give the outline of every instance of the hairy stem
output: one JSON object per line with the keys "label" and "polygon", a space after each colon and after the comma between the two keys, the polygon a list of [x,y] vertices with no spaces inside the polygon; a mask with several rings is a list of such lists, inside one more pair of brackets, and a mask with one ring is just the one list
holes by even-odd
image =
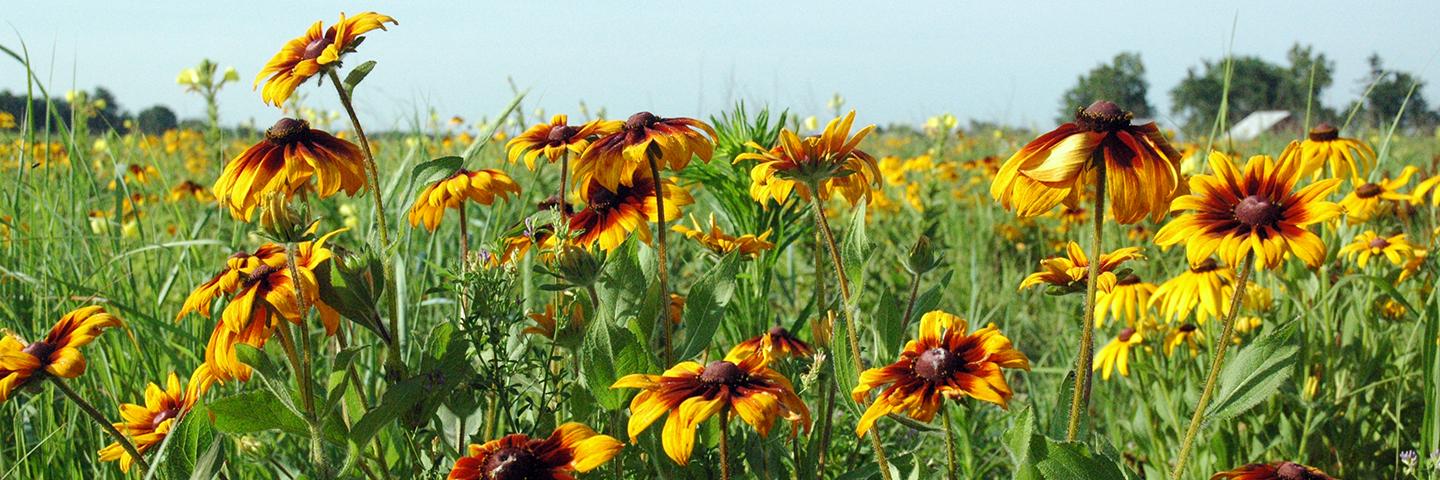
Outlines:
{"label": "hairy stem", "polygon": [[1088,403],[1093,373],[1091,366],[1093,354],[1093,322],[1098,276],[1103,252],[1102,245],[1106,192],[1106,174],[1103,161],[1097,162],[1095,198],[1094,202],[1092,247],[1090,252],[1080,346],[1075,366],[1076,380],[1067,426],[1066,441],[1076,441],[1079,433],[1081,417]]}
{"label": "hairy stem", "polygon": [[106,431],[134,460],[135,464],[141,468],[142,472],[150,470],[149,464],[128,438],[122,433],[94,407],[86,401],[82,397],[60,378],[52,375],[46,375],[46,378],[56,385],[59,390]]}
{"label": "hairy stem", "polygon": [[728,421],[731,408],[727,405],[722,408],[719,415],[720,427],[719,447],[720,467],[720,474],[721,480],[731,480],[731,471],[729,463],[729,440]]}
{"label": "hairy stem", "polygon": [[956,450],[954,437],[955,437],[951,418],[947,409],[942,408],[941,413],[945,430],[945,438],[947,450],[947,479],[952,480],[957,480]]}
{"label": "hairy stem", "polygon": [[[664,183],[660,175],[658,160],[654,154],[647,154],[650,169],[655,188],[656,208],[657,252],[657,276],[659,284],[659,300],[662,306],[668,305],[669,299],[667,257],[666,253],[667,239],[664,198],[665,199]],[[657,322],[661,325],[663,358],[667,366],[673,363],[672,338],[672,327],[669,319],[668,308],[660,308]]]}

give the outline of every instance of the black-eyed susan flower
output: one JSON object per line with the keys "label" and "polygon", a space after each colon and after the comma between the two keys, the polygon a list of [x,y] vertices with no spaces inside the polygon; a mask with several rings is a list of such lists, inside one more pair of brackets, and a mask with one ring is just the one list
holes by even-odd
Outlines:
{"label": "black-eyed susan flower", "polygon": [[1386,178],[1377,183],[1365,183],[1356,187],[1342,199],[1339,203],[1345,214],[1347,220],[1351,223],[1363,223],[1389,211],[1388,209],[1401,202],[1412,203],[1413,195],[1401,193],[1399,190],[1407,185],[1412,177],[1419,171],[1415,166],[1406,166],[1395,179]]}
{"label": "black-eyed susan flower", "polygon": [[[687,465],[694,446],[694,438],[698,424],[723,411],[738,416],[763,436],[767,436],[778,417],[797,423],[807,431],[810,427],[810,411],[795,392],[789,380],[767,366],[767,361],[763,355],[751,355],[740,358],[729,355],[724,359],[704,365],[688,361],[680,363],[660,375],[634,374],[622,377],[610,388],[637,388],[643,390],[631,401],[628,433],[633,444],[638,435],[662,416],[667,416],[662,439],[663,448],[669,457],[680,465]],[[728,422],[728,418],[722,418],[722,426]]]}
{"label": "black-eyed susan flower", "polygon": [[802,139],[787,129],[781,129],[778,145],[768,149],[752,142],[746,145],[756,151],[736,155],[734,162],[757,161],[750,171],[751,181],[750,194],[755,201],[764,203],[770,200],[783,204],[793,192],[808,201],[815,192],[811,192],[811,184],[817,185],[819,200],[826,201],[837,193],[853,205],[871,193],[872,187],[882,180],[882,176],[873,157],[858,148],[861,141],[874,130],[875,125],[869,125],[850,135],[855,113],[851,111],[844,117],[831,120],[820,135]]}
{"label": "black-eyed susan flower", "polygon": [[1196,322],[1202,325],[1210,318],[1220,318],[1228,309],[1227,298],[1233,293],[1236,276],[1232,269],[1222,266],[1212,258],[1193,265],[1184,272],[1160,284],[1152,294],[1150,304],[1156,307],[1160,317],[1170,322],[1180,322],[1186,320],[1193,313]]}
{"label": "black-eyed susan flower", "polygon": [[1013,393],[1003,375],[1002,368],[1030,370],[1029,360],[992,324],[968,334],[967,322],[958,316],[937,310],[922,315],[918,338],[907,343],[898,361],[889,365],[864,371],[851,394],[855,402],[866,403],[870,390],[886,386],[865,411],[857,426],[856,433],[862,437],[871,429],[878,418],[891,413],[902,413],[921,422],[931,422],[945,399],[957,400],[966,396],[1006,408]]}
{"label": "black-eyed susan flower", "polygon": [[1361,140],[1340,137],[1338,128],[1328,123],[1321,123],[1310,130],[1306,139],[1302,142],[1291,142],[1281,155],[1281,161],[1298,161],[1300,165],[1299,177],[1318,177],[1327,165],[1332,179],[1351,180],[1357,184],[1362,183],[1376,163],[1375,152]]}
{"label": "black-eyed susan flower", "polygon": [[[1037,285],[1046,284],[1068,291],[1083,291],[1088,275],[1090,261],[1078,243],[1071,241],[1066,246],[1066,256],[1048,258],[1041,261],[1039,271],[1028,276],[1020,284],[1019,289],[1023,290]],[[1144,258],[1138,247],[1125,247],[1101,255],[1099,262],[1099,275],[1097,279],[1097,286],[1116,283],[1115,270],[1122,264],[1131,260]]]}
{"label": "black-eyed susan flower", "polygon": [[509,140],[506,145],[508,159],[512,164],[523,156],[527,168],[533,171],[536,167],[535,160],[542,155],[551,163],[555,162],[565,155],[581,155],[593,138],[618,132],[623,122],[619,121],[593,120],[578,126],[568,125],[568,115],[558,114],[552,117],[549,123],[543,123],[532,126],[523,133]]}
{"label": "black-eyed susan flower", "polygon": [[657,167],[678,171],[686,167],[692,158],[697,156],[708,163],[712,155],[715,133],[712,127],[701,121],[690,118],[662,118],[648,112],[640,112],[629,117],[618,130],[601,137],[590,144],[583,152],[575,170],[577,180],[583,185],[587,180],[593,180],[610,191],[614,191],[623,186],[630,186],[641,177],[654,177],[656,172],[649,172],[649,161],[653,159]]}
{"label": "black-eyed susan flower", "polygon": [[556,341],[563,332],[580,332],[584,330],[586,322],[583,303],[569,299],[563,299],[559,301],[569,304],[568,313],[558,312],[554,303],[547,303],[543,312],[536,312],[526,315],[536,323],[523,329],[521,333],[537,335]]}
{"label": "black-eyed susan flower", "polygon": [[1340,214],[1340,207],[1323,199],[1341,183],[1336,179],[1325,179],[1296,190],[1299,162],[1275,162],[1268,156],[1252,156],[1241,172],[1224,154],[1214,153],[1210,159],[1213,173],[1191,178],[1191,194],[1177,198],[1172,206],[1173,211],[1189,211],[1171,220],[1156,233],[1155,242],[1163,246],[1184,243],[1190,263],[1197,264],[1216,253],[1226,263],[1237,266],[1253,251],[1256,263],[1267,268],[1278,266],[1288,251],[1314,269],[1324,260],[1326,252],[1322,238],[1306,229],[1310,225],[1331,219]]}
{"label": "black-eyed susan flower", "polygon": [[1411,278],[1421,271],[1429,257],[1427,249],[1419,247],[1412,249],[1408,260],[1402,268],[1400,273],[1397,278],[1396,282],[1397,284]]}
{"label": "black-eyed susan flower", "polygon": [[104,311],[101,306],[87,306],[69,312],[62,316],[43,339],[27,343],[12,333],[5,332],[0,340],[0,402],[6,401],[15,390],[44,375],[51,375],[61,378],[76,378],[86,370],[86,360],[79,348],[90,343],[107,328],[121,326],[120,320]]}
{"label": "black-eyed susan flower", "polygon": [[1128,327],[1121,330],[1117,336],[1103,346],[1097,351],[1092,364],[1092,371],[1101,372],[1101,378],[1107,381],[1111,376],[1112,372],[1117,372],[1122,376],[1129,376],[1129,362],[1132,349],[1144,343],[1144,335],[1137,329]]}
{"label": "black-eyed susan flower", "polygon": [[734,346],[727,356],[741,358],[752,355],[758,354],[766,356],[768,361],[772,361],[789,357],[810,357],[813,353],[813,348],[807,343],[800,339],[783,327],[779,326],[773,326],[764,334],[745,340]]}
{"label": "black-eyed susan flower", "polygon": [[1005,208],[1014,210],[1018,216],[1029,217],[1043,214],[1062,202],[1075,206],[1097,168],[1104,168],[1107,195],[1115,220],[1122,224],[1136,223],[1148,215],[1157,221],[1164,216],[1171,200],[1185,191],[1179,165],[1181,157],[1154,124],[1132,125],[1132,115],[1110,101],[1098,101],[1076,113],[1075,121],[1066,123],[1028,143],[1006,161],[991,184],[990,195]]}
{"label": "black-eyed susan flower", "polygon": [[612,190],[594,180],[582,186],[580,193],[586,204],[585,208],[570,218],[569,228],[573,231],[581,232],[574,242],[588,247],[598,241],[602,249],[610,251],[620,246],[633,231],[648,243],[651,235],[646,222],[670,221],[681,217],[680,207],[695,202],[687,190],[668,179],[664,180],[664,213],[660,212],[656,199],[656,183],[648,174],[640,173],[627,185],[620,185]]}
{"label": "black-eyed susan flower", "polygon": [[214,201],[214,197],[207,188],[200,184],[191,180],[185,180],[175,185],[169,193],[168,200],[172,203],[188,200],[192,200],[204,204]]}
{"label": "black-eyed susan flower", "polygon": [[1133,327],[1141,322],[1151,320],[1150,299],[1157,287],[1153,284],[1143,281],[1133,273],[1117,279],[1113,276],[1107,277],[1115,281],[1100,280],[1098,285],[1095,309],[1095,327],[1102,327],[1108,319],[1114,318],[1124,322],[1128,326]]}
{"label": "black-eyed susan flower", "polygon": [[1431,198],[1430,203],[1432,207],[1440,207],[1440,174],[1420,181],[1412,192],[1410,201],[1413,206],[1424,202],[1425,198],[1428,194]]}
{"label": "black-eyed susan flower", "polygon": [[1200,343],[1204,341],[1204,333],[1195,324],[1189,323],[1184,323],[1177,327],[1168,329],[1164,342],[1164,352],[1167,357],[1173,355],[1175,349],[1183,344],[1188,347],[1189,352],[1192,357],[1198,355]]}
{"label": "black-eyed susan flower", "polygon": [[323,131],[311,128],[306,120],[282,118],[266,131],[264,139],[244,151],[228,162],[213,188],[216,197],[222,206],[227,207],[236,218],[248,219],[265,194],[275,192],[288,196],[294,194],[313,177],[316,181],[313,191],[322,198],[330,196],[341,190],[352,196],[366,185],[363,155],[357,146]]}
{"label": "black-eyed susan flower", "polygon": [[437,228],[446,210],[463,208],[466,199],[482,205],[491,205],[498,199],[508,199],[510,195],[520,195],[520,186],[504,172],[492,169],[486,169],[471,171],[462,168],[445,178],[430,185],[418,195],[409,213],[408,219],[412,226],[424,225],[426,229],[433,231]]}
{"label": "black-eyed susan flower", "polygon": [[1404,266],[1414,252],[1414,247],[1407,239],[1407,235],[1402,233],[1386,237],[1378,234],[1372,230],[1366,230],[1356,236],[1354,240],[1340,249],[1338,254],[1355,261],[1358,267],[1365,268],[1371,257],[1378,257],[1382,256],[1393,265],[1399,267]]}
{"label": "black-eyed susan flower", "polygon": [[1266,464],[1248,464],[1231,470],[1215,473],[1209,480],[1335,480],[1324,472],[1316,468],[1289,461],[1280,461]]}
{"label": "black-eyed susan flower", "polygon": [[257,89],[261,82],[266,82],[261,96],[265,103],[279,106],[286,101],[299,85],[314,76],[340,65],[343,56],[353,51],[360,41],[362,35],[376,29],[386,30],[385,24],[399,25],[397,21],[391,17],[373,12],[366,12],[348,18],[341,12],[339,22],[325,29],[321,21],[314,22],[304,34],[287,42],[277,54],[272,57],[257,75],[254,85]]}
{"label": "black-eyed susan flower", "polygon": [[561,425],[546,439],[533,439],[523,434],[512,434],[483,444],[471,444],[468,448],[468,456],[458,459],[447,478],[453,480],[573,480],[572,473],[594,470],[617,455],[624,445],[612,437],[600,434],[580,423],[570,422]]}
{"label": "black-eyed susan flower", "polygon": [[[172,430],[193,407],[197,400],[204,395],[215,380],[209,371],[209,367],[203,364],[192,373],[184,388],[175,372],[170,372],[164,387],[150,382],[144,391],[144,404],[122,403],[119,408],[123,421],[112,425],[119,431],[129,438],[137,451],[143,455],[149,450],[161,444]],[[99,459],[103,462],[118,461],[122,472],[128,473],[136,460],[117,441],[99,450]]]}
{"label": "black-eyed susan flower", "polygon": [[772,232],[768,230],[759,235],[747,234],[736,236],[725,233],[716,222],[713,212],[709,218],[708,229],[700,224],[692,214],[691,221],[693,228],[680,224],[673,225],[672,230],[695,241],[713,253],[722,256],[738,250],[741,255],[751,258],[758,257],[761,252],[773,248],[774,244],[767,240]]}

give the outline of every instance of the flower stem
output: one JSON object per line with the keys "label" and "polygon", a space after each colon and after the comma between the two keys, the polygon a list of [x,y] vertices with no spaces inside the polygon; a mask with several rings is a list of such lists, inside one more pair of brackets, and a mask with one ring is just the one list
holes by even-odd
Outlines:
{"label": "flower stem", "polygon": [[955,435],[953,429],[952,420],[947,409],[942,408],[941,413],[943,420],[945,431],[945,438],[947,450],[947,479],[952,480],[957,480],[956,449],[954,439]]}
{"label": "flower stem", "polygon": [[[833,233],[829,226],[828,219],[820,202],[818,185],[810,184],[812,205],[818,226],[828,247],[837,275],[837,281],[841,295],[841,307],[846,319],[846,331],[852,362],[857,371],[863,370],[863,363],[860,356],[857,329],[851,307],[851,294],[848,281]],[[869,435],[877,464],[883,480],[891,480],[888,461],[877,431]],[[826,448],[826,444],[819,447]]]}
{"label": "flower stem", "polygon": [[729,463],[729,441],[728,422],[730,411],[729,405],[723,406],[719,415],[720,427],[719,449],[720,463],[720,476],[721,480],[731,480],[731,471]]}
{"label": "flower stem", "polygon": [[[829,322],[830,314],[826,283],[822,275],[824,267],[822,234],[817,226],[815,230],[815,246],[813,250],[814,264],[816,312],[821,320],[816,323],[817,328],[827,329],[824,335],[826,342],[821,346],[833,353],[830,342],[833,337],[833,324]],[[824,401],[821,412],[820,443],[812,443],[812,448],[817,448],[817,479],[823,480],[828,454],[828,447],[832,431],[833,415],[837,385],[834,380],[832,367],[830,376],[826,377],[823,369],[821,373],[825,387],[823,393]],[[819,336],[820,332],[811,332],[815,336]],[[835,362],[834,357],[828,360]]]}
{"label": "flower stem", "polygon": [[46,378],[56,385],[59,390],[106,431],[134,460],[135,464],[139,465],[143,472],[150,470],[149,464],[128,438],[123,434],[93,406],[86,401],[75,391],[60,378],[52,375],[46,375]]}
{"label": "flower stem", "polygon": [[920,284],[920,273],[913,273],[911,277],[911,289],[906,309],[904,313],[900,327],[900,332],[904,333],[907,329],[909,324],[913,317],[914,309],[916,305],[918,297]]}
{"label": "flower stem", "polygon": [[1079,433],[1081,416],[1088,402],[1093,372],[1090,367],[1093,355],[1093,321],[1098,277],[1101,264],[1103,229],[1105,215],[1106,175],[1103,161],[1098,163],[1096,170],[1096,191],[1094,200],[1092,248],[1090,253],[1086,286],[1086,295],[1079,351],[1077,357],[1075,368],[1076,379],[1068,421],[1066,441],[1076,441]]}
{"label": "flower stem", "polygon": [[[646,154],[655,188],[656,208],[657,252],[657,276],[659,284],[659,300],[662,306],[669,304],[668,277],[666,248],[667,244],[665,210],[665,198],[664,183],[660,175],[658,160],[654,154]],[[665,365],[673,364],[672,337],[672,330],[668,312],[668,308],[660,308],[657,322],[661,325],[662,333],[662,348]]]}
{"label": "flower stem", "polygon": [[561,218],[568,221],[570,218],[567,201],[569,176],[568,178],[568,158],[569,154],[568,152],[561,155],[560,189],[558,199],[559,207]]}
{"label": "flower stem", "polygon": [[1181,478],[1190,451],[1204,417],[1204,413],[1213,394],[1228,346],[1233,335],[1234,320],[1238,315],[1249,277],[1254,267],[1254,252],[1249,252],[1239,268],[1236,285],[1231,298],[1230,309],[1226,314],[1222,332],[1217,344],[1215,357],[1207,377],[1206,382],[1187,429],[1175,467],[1172,473],[1172,478],[1177,480]]}

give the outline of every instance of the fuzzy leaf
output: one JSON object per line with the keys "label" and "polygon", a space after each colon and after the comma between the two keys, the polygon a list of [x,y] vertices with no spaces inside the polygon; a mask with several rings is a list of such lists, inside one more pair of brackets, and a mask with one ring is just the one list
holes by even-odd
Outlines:
{"label": "fuzzy leaf", "polygon": [[1219,421],[1231,418],[1242,413],[1274,395],[1293,372],[1299,348],[1291,341],[1297,325],[1291,322],[1240,350],[1222,369],[1219,380],[1219,390],[1206,415],[1208,421]]}
{"label": "fuzzy leaf", "polygon": [[721,260],[698,280],[689,290],[683,315],[685,338],[684,346],[678,350],[676,358],[687,359],[697,356],[714,343],[714,336],[724,316],[726,308],[734,293],[740,258],[739,253],[732,253]]}

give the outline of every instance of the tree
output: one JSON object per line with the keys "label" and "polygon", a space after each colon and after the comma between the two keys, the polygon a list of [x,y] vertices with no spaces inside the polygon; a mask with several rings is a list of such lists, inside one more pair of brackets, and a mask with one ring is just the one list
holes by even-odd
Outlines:
{"label": "tree", "polygon": [[[1321,54],[1316,55],[1311,47],[1295,44],[1286,55],[1290,66],[1275,64],[1255,56],[1240,56],[1218,61],[1204,60],[1198,72],[1194,66],[1187,72],[1187,76],[1170,92],[1173,112],[1182,119],[1186,131],[1192,133],[1207,133],[1213,124],[1225,94],[1226,68],[1230,69],[1226,125],[1231,124],[1255,111],[1266,110],[1284,110],[1303,116],[1309,101],[1314,124],[1315,118],[1328,119],[1334,114],[1319,103],[1320,94],[1333,82],[1333,62]],[[1315,76],[1312,87],[1312,68]]]}
{"label": "tree", "polygon": [[1109,100],[1132,112],[1138,118],[1147,118],[1152,116],[1153,110],[1147,99],[1148,82],[1144,78],[1145,68],[1138,52],[1121,52],[1114,57],[1110,64],[1100,64],[1085,74],[1078,77],[1075,85],[1062,95],[1058,122],[1068,122],[1074,117],[1076,108],[1082,108],[1097,100]]}
{"label": "tree", "polygon": [[174,112],[168,108],[162,105],[156,105],[139,112],[136,117],[136,122],[138,127],[141,132],[152,135],[157,135],[162,134],[166,131],[177,128],[178,124],[178,120]]}
{"label": "tree", "polygon": [[1365,116],[1375,126],[1388,126],[1399,115],[1403,105],[1404,113],[1399,125],[1403,127],[1415,127],[1428,125],[1436,121],[1436,113],[1429,110],[1428,102],[1423,95],[1424,81],[1410,73],[1401,71],[1387,71],[1383,66],[1383,62],[1378,54],[1372,54],[1368,59],[1371,70],[1368,78],[1361,80],[1367,85],[1373,84],[1367,96],[1363,99]]}

